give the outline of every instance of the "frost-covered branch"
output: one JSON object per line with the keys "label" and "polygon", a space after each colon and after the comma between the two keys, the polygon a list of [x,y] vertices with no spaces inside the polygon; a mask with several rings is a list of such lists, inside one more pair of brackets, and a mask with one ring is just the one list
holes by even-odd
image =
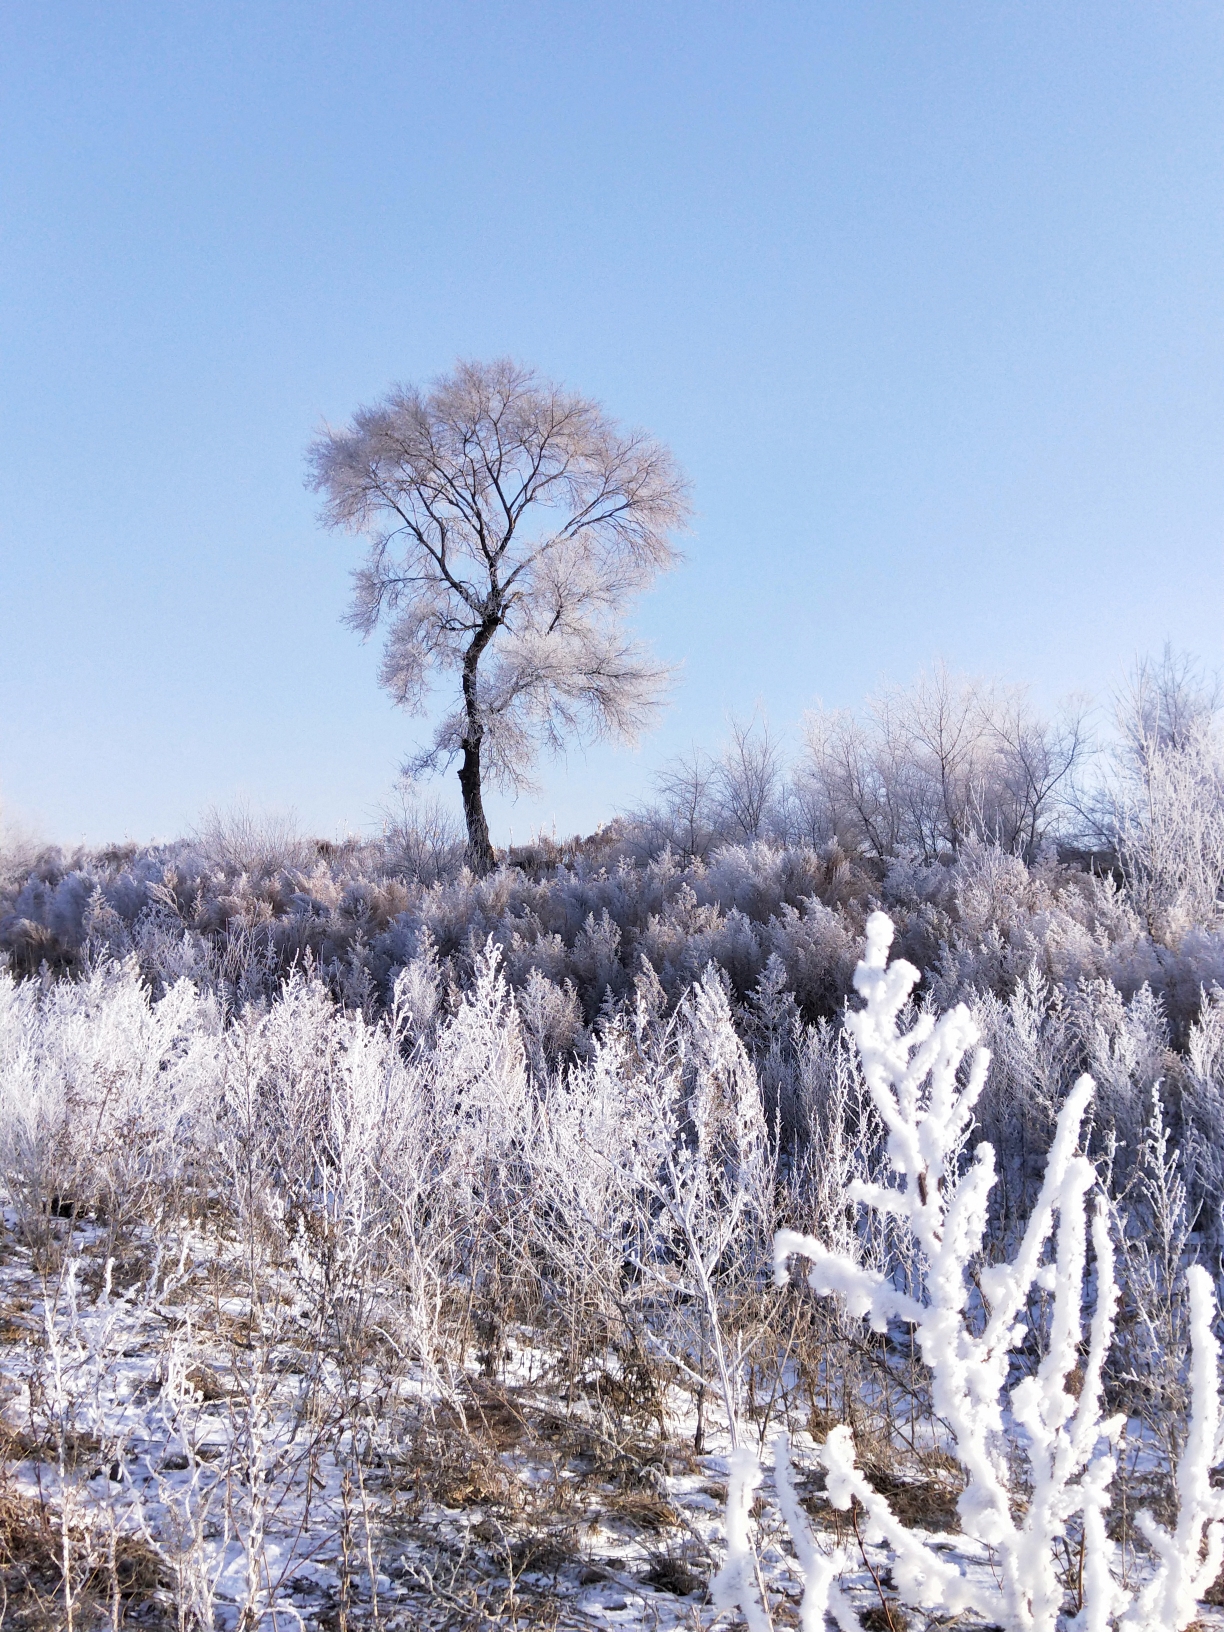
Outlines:
{"label": "frost-covered branch", "polygon": [[[845,1510],[857,1500],[868,1514],[866,1541],[887,1546],[901,1600],[920,1609],[954,1615],[970,1610],[1013,1632],[1054,1632],[1065,1611],[1057,1550],[1079,1523],[1084,1579],[1076,1625],[1085,1632],[1178,1632],[1194,1617],[1196,1596],[1215,1578],[1224,1555],[1224,1497],[1212,1488],[1208,1472],[1223,1452],[1211,1278],[1199,1267],[1187,1271],[1192,1315],[1191,1424],[1177,1474],[1180,1515],[1171,1533],[1144,1514],[1138,1522],[1159,1560],[1153,1577],[1134,1595],[1117,1579],[1106,1520],[1123,1418],[1103,1416],[1103,1373],[1112,1341],[1117,1297],[1113,1247],[1102,1197],[1091,1210],[1092,1267],[1088,1255],[1088,1199],[1097,1179],[1092,1164],[1076,1148],[1095,1085],[1082,1076],[1062,1105],[1039,1197],[1012,1263],[980,1268],[995,1153],[982,1143],[961,1172],[960,1156],[989,1064],[968,1011],[960,1005],[937,1020],[925,1013],[905,1032],[897,1024],[919,974],[902,960],[886,964],[893,925],[878,911],[867,924],[867,950],[854,978],[865,1007],[848,1017],[873,1103],[887,1131],[886,1153],[896,1184],[856,1186],[860,1203],[908,1223],[927,1266],[916,1296],[811,1237],[784,1229],[775,1238],[776,1280],[785,1285],[793,1259],[807,1260],[806,1282],[819,1296],[836,1296],[879,1331],[898,1319],[911,1325],[932,1379],[932,1404],[967,1479],[958,1506],[964,1535],[993,1550],[994,1583],[961,1568],[905,1525],[857,1466],[851,1429],[836,1427],[818,1449],[832,1505]],[[833,1596],[834,1561],[816,1546],[795,1498],[785,1440],[775,1447],[775,1483],[805,1583],[803,1625],[819,1627],[827,1610],[845,1627],[850,1610]],[[752,1583],[745,1563],[744,1502],[755,1476],[739,1467],[729,1502],[729,1553],[719,1590],[751,1619]],[[1043,1355],[1035,1373],[1012,1382],[1012,1355],[1027,1334],[1022,1312],[1034,1292],[1048,1295],[1051,1313]],[[1026,1503],[1017,1503],[1002,1451],[1006,1434],[1019,1437],[1032,1486]],[[1086,1339],[1082,1311],[1091,1291],[1095,1305]]]}

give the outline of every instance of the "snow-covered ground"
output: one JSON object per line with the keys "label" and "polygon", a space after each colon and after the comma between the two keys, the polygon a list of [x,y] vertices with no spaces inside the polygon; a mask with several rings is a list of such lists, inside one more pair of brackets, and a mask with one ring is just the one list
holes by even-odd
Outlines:
{"label": "snow-covered ground", "polygon": [[[180,1603],[218,1627],[408,1626],[708,1627],[717,1617],[707,1586],[726,1554],[727,1435],[707,1420],[709,1451],[694,1453],[692,1400],[675,1396],[669,1436],[607,1442],[591,1409],[571,1410],[532,1380],[544,1357],[513,1347],[496,1383],[476,1371],[459,1390],[467,1422],[420,1379],[388,1401],[376,1375],[355,1379],[316,1353],[289,1277],[276,1300],[265,1282],[261,1307],[230,1291],[246,1268],[233,1245],[201,1233],[181,1238],[172,1262],[151,1253],[147,1273],[123,1290],[117,1264],[106,1286],[106,1231],[66,1220],[54,1225],[56,1271],[36,1270],[32,1251],[17,1244],[12,1214],[0,1280],[4,1320],[0,1361],[9,1458],[5,1494],[48,1530],[58,1554],[66,1531],[80,1627],[110,1625],[116,1581],[125,1625],[176,1625]],[[821,1538],[859,1552],[841,1579],[852,1603],[868,1613],[892,1596],[889,1549],[875,1544],[858,1549],[850,1519],[829,1506],[811,1435],[799,1429],[792,1441],[800,1494]],[[758,1524],[761,1563],[777,1627],[796,1623],[802,1586],[767,1469]],[[919,1533],[971,1574],[991,1578],[991,1555],[979,1544],[920,1526]],[[24,1615],[21,1581],[24,1561],[10,1532],[6,1582],[14,1614]],[[948,1524],[956,1485],[934,1487],[935,1522]],[[119,1565],[109,1580],[108,1554],[118,1538]]]}
{"label": "snow-covered ground", "polygon": [[[839,1625],[902,1625],[896,1595],[925,1605],[908,1624],[1024,1625],[1026,1594],[1044,1593],[1043,1627],[1096,1602],[1084,1626],[1163,1632],[1188,1618],[1154,1604],[1129,1621],[1111,1591],[1160,1580],[1160,1531],[1137,1549],[1132,1510],[1099,1502],[1122,1427],[1106,1417],[1101,1367],[1111,1342],[1126,1342],[1109,1386],[1170,1408],[1133,1416],[1123,1501],[1154,1500],[1183,1566],[1224,1539],[1208,1469],[1220,1452],[1209,1314],[1185,1307],[1186,1207],[1155,1105],[1149,1236],[1131,1245],[1095,1204],[1096,1171],[1077,1146],[1089,1088],[1061,1097],[1054,1158],[1019,1236],[984,1240],[992,1162],[964,1150],[985,1068],[968,1064],[976,1025],[963,1009],[938,1022],[906,1004],[913,972],[885,963],[887,921],[876,919],[858,986],[868,1005],[842,1030],[812,1028],[802,1039],[813,1147],[801,1166],[771,1146],[761,1085],[717,971],[710,969],[672,1013],[643,974],[633,1007],[608,1016],[586,1056],[559,1072],[532,1054],[522,1014],[488,945],[468,988],[443,997],[437,963],[424,953],[402,972],[387,1021],[343,1009],[316,983],[296,978],[275,1002],[234,1012],[184,978],[154,1002],[136,964],[101,963],[75,983],[0,981],[0,1126],[6,1206],[0,1264],[0,1404],[6,1441],[0,1539],[5,1625],[216,1628],[474,1626],[797,1624],[831,1557]],[[1112,1311],[1111,1241],[1127,1264],[1129,1301]],[[793,1502],[776,1460],[785,1428],[797,1469]],[[1181,1514],[1168,1501],[1168,1469],[1184,1444]],[[964,1491],[978,1538],[962,1535],[955,1500]],[[1169,1565],[1170,1602],[1184,1605],[1186,1581]]]}

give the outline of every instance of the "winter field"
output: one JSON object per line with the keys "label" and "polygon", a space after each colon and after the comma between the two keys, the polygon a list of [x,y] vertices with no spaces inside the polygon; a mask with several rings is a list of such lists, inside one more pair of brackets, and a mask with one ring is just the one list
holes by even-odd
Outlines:
{"label": "winter field", "polygon": [[1224,1192],[1224,932],[1218,763],[1198,740],[1161,749],[1110,849],[1060,846],[1038,823],[1004,847],[982,820],[875,847],[834,809],[825,832],[786,831],[777,785],[760,804],[755,832],[679,798],[580,845],[521,850],[479,881],[463,869],[445,824],[415,816],[376,841],[328,846],[231,822],[173,846],[71,854],[11,846],[0,884],[0,1168],[5,1226],[0,1264],[1,1622],[14,1628],[791,1627],[1169,1628],[1224,1625],[1216,1330]]}

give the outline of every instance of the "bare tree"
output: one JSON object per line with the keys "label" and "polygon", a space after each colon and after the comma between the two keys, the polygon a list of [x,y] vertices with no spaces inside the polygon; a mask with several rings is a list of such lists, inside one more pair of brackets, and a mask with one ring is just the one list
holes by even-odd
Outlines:
{"label": "bare tree", "polygon": [[706,855],[716,835],[717,814],[713,807],[717,767],[705,752],[694,745],[687,754],[682,753],[666,763],[653,780],[659,800],[647,821],[658,839],[669,844],[685,863]]}
{"label": "bare tree", "polygon": [[730,738],[717,764],[715,786],[722,827],[727,834],[738,840],[754,840],[762,837],[776,806],[783,779],[783,763],[780,745],[770,732],[767,721],[754,718],[747,724],[733,717],[730,723]]}
{"label": "bare tree", "polygon": [[1111,840],[1132,893],[1155,933],[1168,934],[1193,924],[1216,923],[1224,906],[1224,752],[1219,725],[1221,691],[1218,678],[1204,671],[1199,661],[1166,645],[1159,661],[1146,658],[1137,661],[1114,699],[1119,740],[1114,775],[1103,788],[1101,825]]}
{"label": "bare tree", "polygon": [[668,449],[642,432],[623,430],[595,404],[504,358],[490,363],[462,362],[426,390],[397,386],[381,402],[357,412],[349,429],[324,431],[310,447],[310,486],[324,495],[323,521],[370,537],[369,555],[356,577],[349,623],[367,637],[382,622],[388,630],[380,678],[398,704],[420,714],[438,674],[458,676],[459,698],[411,769],[433,769],[458,757],[470,866],[482,874],[495,864],[482,798],[485,778],[511,788],[526,788],[540,746],[556,751],[568,737],[633,739],[657,707],[667,672],[627,637],[622,621],[628,600],[679,559],[670,539],[690,514],[686,485]]}
{"label": "bare tree", "polygon": [[640,836],[657,849],[666,844],[686,862],[706,856],[715,844],[758,840],[767,835],[784,836],[786,791],[781,747],[770,731],[766,721],[755,716],[746,724],[732,716],[729,739],[716,759],[696,746],[666,762],[653,778],[656,799],[632,814]]}
{"label": "bare tree", "polygon": [[[796,774],[796,782],[805,787],[811,827],[823,826],[850,852],[862,850],[881,858],[898,854],[905,829],[904,766],[884,721],[876,715],[869,726],[844,711],[812,713],[805,721],[806,754]],[[817,813],[823,809],[823,822]]]}
{"label": "bare tree", "polygon": [[1151,762],[1162,752],[1183,750],[1209,731],[1224,702],[1219,677],[1206,671],[1192,654],[1177,651],[1167,641],[1159,661],[1146,657],[1137,659],[1114,696],[1115,716],[1121,738],[1123,757],[1130,760],[1132,769],[1144,778]]}
{"label": "bare tree", "polygon": [[437,798],[424,798],[410,779],[402,777],[396,787],[394,800],[382,810],[382,842],[387,863],[396,871],[430,884],[457,871],[464,856],[462,827],[457,818]]}
{"label": "bare tree", "polygon": [[1074,802],[1074,780],[1091,750],[1087,724],[1088,706],[1082,698],[1072,698],[1054,721],[1035,716],[1022,691],[1012,690],[1000,695],[989,722],[995,748],[994,773],[987,785],[987,798],[979,812],[981,829],[1003,847],[1032,859],[1037,852],[1057,802]]}
{"label": "bare tree", "polygon": [[984,840],[1033,858],[1058,815],[1089,749],[1083,705],[1074,700],[1053,720],[1038,715],[1022,690],[958,678],[939,666],[908,689],[890,688],[870,700],[862,718],[846,713],[810,715],[806,725],[806,755],[798,776],[814,815],[823,803],[825,824],[849,850],[861,850],[885,860],[907,851],[928,863],[945,854],[958,854],[967,840]]}

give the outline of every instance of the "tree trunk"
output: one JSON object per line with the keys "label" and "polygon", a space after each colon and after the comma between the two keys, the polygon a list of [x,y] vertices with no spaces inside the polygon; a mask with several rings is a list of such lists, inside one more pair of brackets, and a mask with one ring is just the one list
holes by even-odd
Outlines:
{"label": "tree trunk", "polygon": [[495,857],[483,808],[480,765],[480,741],[465,743],[462,763],[458,772],[468,836],[467,849],[467,863],[476,876],[485,876],[494,869]]}
{"label": "tree trunk", "polygon": [[481,779],[481,749],[484,732],[478,706],[477,671],[480,656],[498,628],[497,617],[489,617],[478,629],[464,656],[462,684],[466,718],[466,728],[463,741],[463,760],[458,773],[468,834],[467,862],[473,872],[482,878],[494,869],[495,859],[483,806]]}

